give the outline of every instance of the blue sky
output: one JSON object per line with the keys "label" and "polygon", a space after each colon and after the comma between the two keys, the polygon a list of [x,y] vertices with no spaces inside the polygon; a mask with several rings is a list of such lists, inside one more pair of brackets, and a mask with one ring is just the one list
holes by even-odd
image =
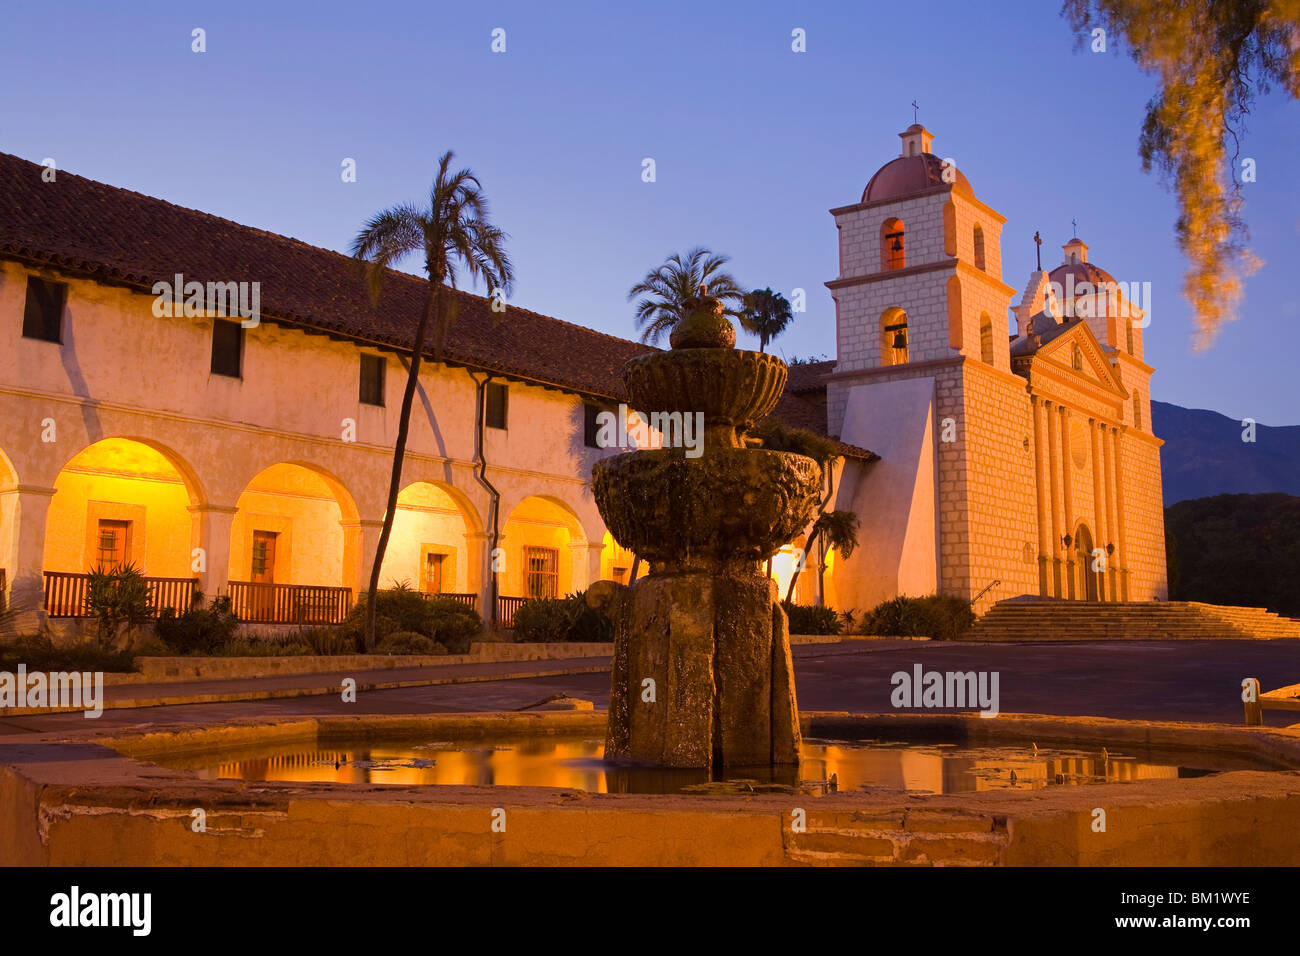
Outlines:
{"label": "blue sky", "polygon": [[[1155,88],[1125,54],[1079,52],[1055,2],[843,4],[743,3],[568,4],[564,3],[43,3],[9,2],[0,43],[0,149],[38,162],[48,156],[70,171],[343,252],[366,217],[385,206],[425,197],[439,154],[449,148],[478,173],[509,241],[518,276],[513,302],[617,335],[636,337],[626,290],[670,252],[700,244],[728,254],[741,285],[807,289],[808,309],[774,345],[779,355],[834,355],[833,303],[824,285],[838,268],[832,207],[856,202],[872,172],[895,155],[915,98],[940,155],[954,157],[980,198],[1009,218],[1003,234],[1004,280],[1021,288],[1033,267],[1032,234],[1042,230],[1045,264],[1056,265],[1074,217],[1095,261],[1122,280],[1153,283],[1146,359],[1157,369],[1151,397],[1276,425],[1300,422],[1293,328],[1300,324],[1295,262],[1300,245],[1300,201],[1294,158],[1300,150],[1300,105],[1275,94],[1259,99],[1242,148],[1257,163],[1258,181],[1245,187],[1252,247],[1266,265],[1248,282],[1242,315],[1207,352],[1193,352],[1190,310],[1179,291],[1184,267],[1174,240],[1174,200],[1155,175],[1141,173],[1136,147],[1144,105]],[[357,183],[341,182],[340,162],[357,160]],[[190,52],[193,28],[206,30],[207,53]],[[791,52],[791,30],[806,30],[807,53]],[[491,53],[491,30],[506,30],[506,53]],[[657,182],[641,182],[642,158],[656,160]]]}

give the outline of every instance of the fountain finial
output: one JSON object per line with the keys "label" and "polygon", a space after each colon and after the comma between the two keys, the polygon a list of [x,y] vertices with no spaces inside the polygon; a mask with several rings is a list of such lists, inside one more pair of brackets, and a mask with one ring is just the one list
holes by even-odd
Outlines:
{"label": "fountain finial", "polygon": [[720,298],[709,295],[706,284],[703,280],[698,286],[696,294],[684,300],[681,305],[682,316],[670,337],[671,349],[708,348],[732,349],[735,345],[736,335],[734,327],[724,314],[726,308]]}

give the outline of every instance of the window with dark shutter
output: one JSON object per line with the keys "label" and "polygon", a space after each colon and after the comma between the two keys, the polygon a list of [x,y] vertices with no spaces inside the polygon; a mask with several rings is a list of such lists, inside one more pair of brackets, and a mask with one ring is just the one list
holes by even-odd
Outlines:
{"label": "window with dark shutter", "polygon": [[506,384],[490,383],[486,386],[485,395],[485,416],[487,428],[507,429],[507,406],[508,392]]}
{"label": "window with dark shutter", "polygon": [[385,379],[386,361],[384,357],[366,354],[361,354],[360,359],[360,390],[359,399],[361,403],[379,406],[385,405]]}
{"label": "window with dark shutter", "polygon": [[243,326],[238,322],[216,319],[213,325],[211,364],[211,374],[240,378],[242,373]]}
{"label": "window with dark shutter", "polygon": [[66,300],[67,284],[41,279],[30,275],[27,281],[25,306],[22,333],[23,337],[57,343],[61,342],[61,321]]}
{"label": "window with dark shutter", "polygon": [[600,406],[589,403],[584,403],[584,442],[586,447],[595,448],[600,447],[597,440],[599,432],[598,417],[601,410]]}

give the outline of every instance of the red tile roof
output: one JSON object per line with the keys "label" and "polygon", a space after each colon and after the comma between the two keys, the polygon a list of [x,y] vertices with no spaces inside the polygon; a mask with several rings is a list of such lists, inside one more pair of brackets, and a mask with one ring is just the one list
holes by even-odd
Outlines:
{"label": "red tile roof", "polygon": [[800,394],[824,392],[826,388],[826,380],[833,371],[837,363],[833,360],[800,363],[790,366],[786,389],[787,394]]}
{"label": "red tile roof", "polygon": [[[944,160],[930,152],[918,155],[897,157],[884,165],[875,173],[865,188],[861,202],[864,203],[906,198],[932,188],[949,185],[944,178]],[[954,166],[951,186],[954,191],[970,196],[974,195],[971,186],[962,172]]]}
{"label": "red tile roof", "polygon": [[[409,352],[427,288],[425,279],[390,270],[377,305],[371,303],[358,261],[348,256],[59,170],[55,183],[42,181],[43,166],[0,152],[0,256],[152,294],[153,284],[183,274],[187,281],[260,282],[261,319]],[[487,298],[459,291],[459,315],[448,331],[445,361],[598,398],[623,400],[622,366],[630,358],[653,348],[510,305],[505,313],[492,313]],[[824,414],[814,405],[787,394],[774,414],[787,423],[826,432]],[[845,453],[863,455],[862,450],[844,446]]]}

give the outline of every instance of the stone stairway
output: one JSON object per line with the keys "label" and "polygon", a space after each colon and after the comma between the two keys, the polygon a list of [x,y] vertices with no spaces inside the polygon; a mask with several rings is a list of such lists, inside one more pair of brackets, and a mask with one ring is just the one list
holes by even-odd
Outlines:
{"label": "stone stairway", "polygon": [[1152,640],[1210,640],[1300,638],[1300,623],[1260,608],[1223,606],[1192,602],[1088,602],[1020,599],[998,602],[960,639],[970,642],[1018,642]]}
{"label": "stone stairway", "polygon": [[815,866],[996,866],[1009,839],[1005,817],[937,810],[823,811],[814,804],[807,807],[806,832],[792,832],[787,823],[785,855],[788,864]]}

